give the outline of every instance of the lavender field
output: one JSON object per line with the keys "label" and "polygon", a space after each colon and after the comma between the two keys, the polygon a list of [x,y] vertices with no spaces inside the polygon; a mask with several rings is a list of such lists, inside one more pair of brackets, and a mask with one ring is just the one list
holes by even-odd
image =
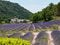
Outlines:
{"label": "lavender field", "polygon": [[26,32],[31,31],[35,32],[34,31],[36,32],[49,29],[50,30],[54,30],[59,29],[60,25],[60,20],[55,21],[43,22],[34,23],[28,24],[23,23],[17,24],[0,24],[0,32],[4,32],[5,30],[5,32],[12,31],[19,31],[17,32],[21,31]]}
{"label": "lavender field", "polygon": [[0,0],[0,45],[60,45],[60,0]]}
{"label": "lavender field", "polygon": [[[42,45],[40,44],[45,45],[59,45],[60,44],[59,41],[60,43],[59,37],[60,39],[60,20],[56,20],[58,21],[53,21],[45,22],[41,22],[28,24],[23,23],[17,24],[0,24],[0,37],[4,37],[13,38],[21,38],[25,40],[29,40],[31,44],[32,45]],[[57,42],[56,43],[56,41],[57,41]]]}

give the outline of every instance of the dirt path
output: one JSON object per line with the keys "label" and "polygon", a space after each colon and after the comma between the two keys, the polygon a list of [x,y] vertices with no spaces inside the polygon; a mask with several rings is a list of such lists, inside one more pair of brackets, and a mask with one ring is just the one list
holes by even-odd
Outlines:
{"label": "dirt path", "polygon": [[[47,31],[46,34],[47,32],[49,36],[48,41],[48,45],[54,45],[53,40],[51,36],[51,31]],[[39,32],[33,32],[34,36],[32,43],[32,45],[35,43],[35,40]]]}
{"label": "dirt path", "polygon": [[34,37],[32,43],[32,45],[36,44],[35,43],[35,40],[39,32],[35,33],[33,31]]}
{"label": "dirt path", "polygon": [[48,45],[54,45],[52,36],[51,35],[51,31],[47,31],[47,32],[49,36],[48,41]]}

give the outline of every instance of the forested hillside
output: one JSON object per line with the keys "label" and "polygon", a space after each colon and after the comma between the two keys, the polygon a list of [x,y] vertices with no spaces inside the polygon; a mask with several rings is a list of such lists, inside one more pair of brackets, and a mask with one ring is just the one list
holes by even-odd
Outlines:
{"label": "forested hillside", "polygon": [[30,20],[32,20],[35,24],[35,22],[44,21],[48,21],[55,20],[59,20],[60,18],[60,2],[57,4],[50,3],[46,8],[42,9],[43,10],[31,15]]}
{"label": "forested hillside", "polygon": [[13,3],[9,1],[2,1],[0,0],[0,23],[5,22],[9,22],[11,18],[15,18],[14,17],[20,18],[29,19],[29,17],[32,13],[23,7],[16,3]]}

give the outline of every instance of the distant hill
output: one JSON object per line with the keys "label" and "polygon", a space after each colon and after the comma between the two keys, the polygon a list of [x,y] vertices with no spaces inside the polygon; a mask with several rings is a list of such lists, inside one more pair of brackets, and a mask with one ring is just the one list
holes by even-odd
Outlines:
{"label": "distant hill", "polygon": [[32,13],[23,7],[16,3],[15,3],[8,1],[0,1],[0,22],[3,21],[7,21],[7,20],[15,17],[20,18],[29,19],[29,17]]}

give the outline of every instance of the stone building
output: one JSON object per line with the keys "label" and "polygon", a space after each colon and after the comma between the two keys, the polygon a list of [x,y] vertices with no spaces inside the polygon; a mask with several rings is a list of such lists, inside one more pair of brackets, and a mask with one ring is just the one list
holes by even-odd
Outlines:
{"label": "stone building", "polygon": [[10,23],[32,23],[30,20],[26,19],[22,19],[14,18],[15,19],[11,19]]}

